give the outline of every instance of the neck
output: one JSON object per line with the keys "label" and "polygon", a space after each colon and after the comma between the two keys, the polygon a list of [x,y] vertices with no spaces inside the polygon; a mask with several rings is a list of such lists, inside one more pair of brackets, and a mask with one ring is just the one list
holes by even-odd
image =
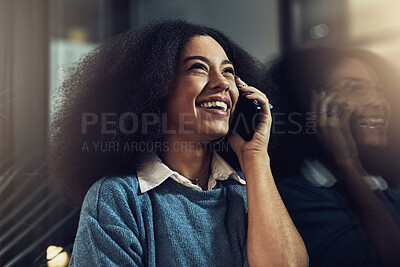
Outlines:
{"label": "neck", "polygon": [[179,135],[166,136],[165,140],[169,145],[167,151],[162,154],[162,159],[167,166],[173,170],[190,179],[195,184],[199,185],[203,190],[207,189],[209,174],[210,176],[210,164],[212,157],[212,152],[209,147],[209,143],[194,141],[183,140]]}

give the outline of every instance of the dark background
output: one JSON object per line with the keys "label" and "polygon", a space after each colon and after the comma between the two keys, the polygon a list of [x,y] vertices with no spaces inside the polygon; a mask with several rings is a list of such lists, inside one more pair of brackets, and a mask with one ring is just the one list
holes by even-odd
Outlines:
{"label": "dark background", "polygon": [[46,266],[46,249],[51,245],[59,246],[70,252],[75,233],[79,211],[64,206],[43,181],[45,175],[45,150],[47,142],[48,126],[52,110],[51,101],[65,76],[65,70],[83,54],[114,34],[159,17],[181,18],[215,27],[223,31],[261,61],[268,62],[292,48],[302,48],[324,45],[339,47],[360,47],[369,49],[385,57],[395,66],[400,66],[400,3],[396,0],[254,0],[247,1],[233,0],[216,1],[206,0],[183,1],[141,0],[31,0],[0,0],[0,265],[33,266],[41,265]]}

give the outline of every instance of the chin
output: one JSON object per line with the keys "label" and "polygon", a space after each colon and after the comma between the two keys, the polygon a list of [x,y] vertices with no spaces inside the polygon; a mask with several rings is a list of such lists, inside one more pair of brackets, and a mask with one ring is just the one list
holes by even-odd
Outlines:
{"label": "chin", "polygon": [[228,134],[229,128],[229,124],[223,123],[224,124],[220,124],[210,125],[206,126],[201,129],[201,132],[205,133],[211,140],[213,140],[221,138]]}
{"label": "chin", "polygon": [[227,135],[228,131],[223,131],[225,132],[218,132],[210,134],[209,135],[209,139],[212,141],[218,140],[218,139],[222,138]]}
{"label": "chin", "polygon": [[374,147],[381,147],[386,146],[388,141],[387,138],[387,125],[384,124],[368,125],[363,124],[359,123],[355,123],[357,124],[353,124],[352,131],[353,136],[355,141],[358,145]]}
{"label": "chin", "polygon": [[360,145],[372,147],[382,147],[387,145],[387,138],[385,134],[385,136],[379,135],[359,135],[355,137],[356,141],[357,144]]}

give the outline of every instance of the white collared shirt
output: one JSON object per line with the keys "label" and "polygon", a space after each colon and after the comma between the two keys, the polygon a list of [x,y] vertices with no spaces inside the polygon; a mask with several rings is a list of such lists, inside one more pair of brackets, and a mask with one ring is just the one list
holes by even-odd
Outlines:
{"label": "white collared shirt", "polygon": [[[335,177],[319,160],[313,159],[307,159],[303,161],[300,167],[300,172],[304,177],[308,181],[315,187],[331,187],[338,181]],[[388,185],[386,181],[380,176],[367,175],[363,177],[365,181],[372,191],[377,189],[384,190],[388,189]]]}
{"label": "white collared shirt", "polygon": [[[140,191],[144,193],[156,187],[170,177],[177,182],[189,187],[195,188],[199,190],[203,190],[199,185],[194,184],[186,177],[177,172],[172,170],[166,165],[162,161],[157,155],[154,155],[153,159],[142,168],[137,171],[137,175],[139,183]],[[214,152],[211,165],[211,173],[208,182],[208,190],[212,190],[217,185],[217,181],[226,180],[232,175],[232,178],[242,184],[246,184],[229,164],[220,156]]]}

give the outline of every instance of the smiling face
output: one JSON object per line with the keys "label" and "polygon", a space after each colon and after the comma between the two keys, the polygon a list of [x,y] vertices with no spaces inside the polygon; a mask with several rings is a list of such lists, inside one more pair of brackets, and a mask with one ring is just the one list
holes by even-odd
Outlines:
{"label": "smiling face", "polygon": [[332,71],[330,75],[330,80],[332,83],[331,90],[337,90],[337,97],[345,97],[348,103],[358,107],[352,116],[351,123],[352,133],[357,144],[372,146],[382,146],[387,144],[387,136],[386,136],[390,110],[387,100],[382,94],[380,82],[374,70],[369,65],[362,61],[351,58],[346,58],[336,67]]}
{"label": "smiling face", "polygon": [[208,142],[224,136],[228,133],[229,127],[229,119],[233,108],[238,98],[238,90],[235,83],[234,68],[223,49],[218,42],[209,36],[195,36],[187,43],[181,52],[177,65],[174,79],[172,83],[172,94],[165,106],[168,120],[168,130],[173,130],[180,134],[184,135],[191,140]]}

